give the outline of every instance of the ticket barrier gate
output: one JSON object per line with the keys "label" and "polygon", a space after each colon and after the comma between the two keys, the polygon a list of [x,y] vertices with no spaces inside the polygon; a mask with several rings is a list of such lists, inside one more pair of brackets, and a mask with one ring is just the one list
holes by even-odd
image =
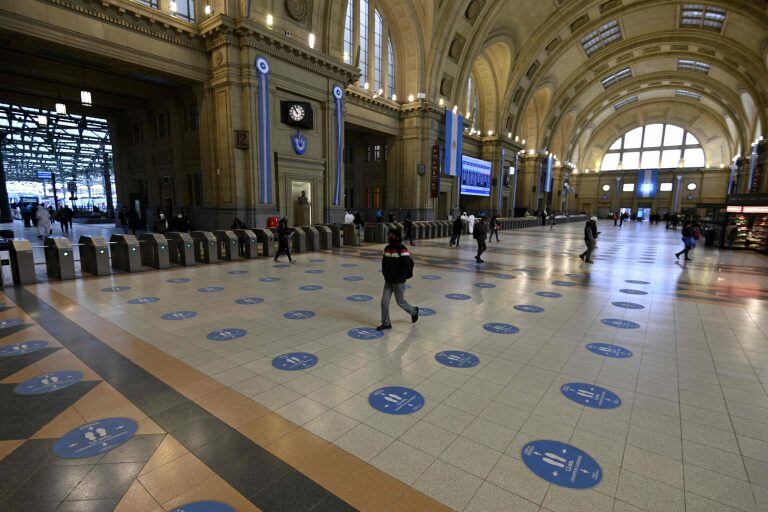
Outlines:
{"label": "ticket barrier gate", "polygon": [[320,249],[324,250],[328,250],[333,247],[332,243],[332,233],[330,228],[326,225],[317,224],[313,227],[318,231],[319,239],[319,245]]}
{"label": "ticket barrier gate", "polygon": [[141,235],[140,240],[140,248],[142,265],[157,269],[166,269],[170,267],[168,242],[164,235],[156,233],[146,233]]}
{"label": "ticket barrier gate", "polygon": [[193,231],[190,233],[194,242],[194,252],[196,261],[209,264],[218,262],[217,240],[211,232],[201,231]]}
{"label": "ticket barrier gate", "polygon": [[49,237],[45,237],[43,244],[47,275],[52,278],[64,280],[75,279],[75,274],[73,248],[70,240],[64,237]]}
{"label": "ticket barrier gate", "polygon": [[293,228],[289,242],[291,245],[291,250],[295,253],[303,253],[307,251],[306,235],[299,229]]}
{"label": "ticket barrier gate", "polygon": [[332,234],[332,248],[342,248],[344,244],[340,225],[336,224],[329,224],[327,225],[330,229]]}
{"label": "ticket barrier gate", "polygon": [[256,236],[259,242],[262,246],[262,255],[264,256],[273,257],[275,254],[275,247],[274,236],[272,232],[268,229],[255,229]]}
{"label": "ticket barrier gate", "polygon": [[141,270],[141,258],[139,242],[134,235],[122,234],[113,234],[110,238],[112,268],[128,272],[137,272]]}
{"label": "ticket barrier gate", "polygon": [[306,237],[306,249],[309,251],[316,251],[320,250],[320,236],[318,231],[315,227],[309,226],[302,226],[300,227],[296,227],[297,231],[301,231]]}
{"label": "ticket barrier gate", "polygon": [[241,230],[233,230],[238,239],[239,245],[239,252],[242,257],[248,259],[254,259],[258,257],[258,236],[251,230],[243,229]]}
{"label": "ticket barrier gate", "polygon": [[230,261],[240,260],[240,243],[236,234],[230,230],[218,230],[213,232],[218,244],[218,253],[219,259]]}
{"label": "ticket barrier gate", "polygon": [[343,232],[344,240],[344,244],[350,246],[357,246],[361,245],[358,235],[358,232],[354,224],[344,224],[342,228]]}
{"label": "ticket barrier gate", "polygon": [[387,231],[385,225],[382,223],[364,223],[364,237],[365,241],[379,243],[385,243],[387,240]]}
{"label": "ticket barrier gate", "polygon": [[19,239],[9,241],[9,252],[13,281],[14,285],[19,285],[32,284],[37,282],[35,271],[35,267],[31,243],[27,240]]}
{"label": "ticket barrier gate", "polygon": [[174,264],[181,266],[192,266],[197,264],[194,252],[194,242],[192,238],[188,233],[182,232],[168,232],[166,235],[169,251],[169,261]]}
{"label": "ticket barrier gate", "polygon": [[79,247],[81,268],[82,272],[97,276],[110,275],[109,247],[105,238],[100,236],[81,236],[78,241]]}

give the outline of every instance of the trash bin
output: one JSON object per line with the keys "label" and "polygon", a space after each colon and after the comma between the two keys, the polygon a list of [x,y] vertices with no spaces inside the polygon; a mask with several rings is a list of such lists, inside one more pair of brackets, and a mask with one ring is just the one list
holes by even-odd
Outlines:
{"label": "trash bin", "polygon": [[228,261],[240,260],[239,241],[237,236],[232,230],[218,230],[213,232],[218,244],[218,252],[219,258]]}
{"label": "trash bin", "polygon": [[267,228],[271,229],[273,228],[277,228],[279,222],[279,218],[276,216],[271,216],[267,218]]}
{"label": "trash bin", "polygon": [[195,258],[198,262],[209,263],[218,263],[218,257],[217,242],[215,237],[211,232],[203,231],[193,231],[189,234],[193,237]]}
{"label": "trash bin", "polygon": [[128,272],[137,272],[141,270],[141,258],[138,239],[133,235],[123,234],[114,234],[110,237],[111,255],[111,260],[112,268]]}
{"label": "trash bin", "polygon": [[182,266],[192,266],[197,264],[194,253],[194,241],[188,233],[180,232],[167,232],[166,237],[168,242],[169,252],[169,259],[171,263]]}
{"label": "trash bin", "polygon": [[81,271],[87,273],[97,276],[109,275],[111,273],[110,268],[109,247],[105,238],[100,236],[82,236],[79,238]]}
{"label": "trash bin", "polygon": [[170,267],[168,242],[164,235],[157,233],[145,233],[140,236],[140,248],[142,264],[157,269],[166,269]]}
{"label": "trash bin", "polygon": [[31,243],[27,240],[23,239],[10,240],[9,251],[13,282],[16,285],[32,284],[37,282],[35,271],[35,267]]}

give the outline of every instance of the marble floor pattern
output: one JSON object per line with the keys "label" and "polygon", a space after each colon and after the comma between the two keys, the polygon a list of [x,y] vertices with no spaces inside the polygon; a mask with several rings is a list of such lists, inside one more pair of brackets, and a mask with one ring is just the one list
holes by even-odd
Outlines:
{"label": "marble floor pattern", "polygon": [[[449,248],[445,239],[418,241],[411,249],[416,265],[405,298],[429,313],[415,323],[392,302],[393,329],[380,338],[368,339],[379,318],[381,245],[299,254],[293,265],[262,259],[27,286],[28,291],[66,316],[70,308],[113,328],[111,346],[142,341],[206,380],[197,400],[224,390],[293,427],[274,430],[262,444],[276,442],[294,428],[403,484],[418,495],[456,511],[632,512],[768,511],[768,258],[751,252],[722,252],[700,245],[687,263],[675,261],[680,235],[659,225],[628,223],[621,228],[602,221],[594,265],[585,265],[575,256],[583,250],[581,223],[503,232],[499,242],[489,242],[484,265],[474,263],[474,240],[464,234],[461,249]],[[592,456],[602,466],[602,482],[589,490],[574,490],[551,484],[532,473],[521,460],[521,448],[537,438],[567,442]],[[408,415],[383,414],[369,405],[369,393],[386,385],[416,389],[425,399],[423,408]],[[574,381],[601,385],[621,397],[621,407],[606,410],[584,407],[563,396],[561,385]],[[318,364],[298,372],[275,369],[272,358],[293,351],[316,355]],[[477,367],[454,368],[440,364],[434,356],[444,350],[466,351],[480,358]],[[632,351],[632,358],[604,358],[586,349],[587,343],[614,343]],[[319,483],[350,506],[365,511],[368,505],[345,498],[363,490]],[[180,493],[159,497],[155,496],[143,510],[166,509]],[[605,324],[604,319],[626,320],[639,326],[628,330]],[[243,433],[261,420],[245,418],[232,426]],[[516,326],[511,333],[488,330],[489,322]],[[0,444],[0,457],[11,457],[17,448]],[[309,478],[338,468],[324,466],[311,475],[299,468]],[[643,307],[634,310],[615,305],[626,301]],[[284,504],[265,507],[261,510],[292,510]],[[354,328],[364,328],[362,340],[352,336]],[[220,484],[225,496],[238,492]],[[284,450],[302,452],[303,443]],[[160,364],[150,371],[163,378]],[[226,410],[210,410],[220,419]]]}

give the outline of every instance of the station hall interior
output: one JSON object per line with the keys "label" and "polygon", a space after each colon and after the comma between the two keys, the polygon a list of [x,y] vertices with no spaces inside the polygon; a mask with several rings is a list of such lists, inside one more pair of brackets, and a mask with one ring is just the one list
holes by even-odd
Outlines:
{"label": "station hall interior", "polygon": [[768,512],[768,106],[768,0],[0,0],[0,512],[67,512]]}

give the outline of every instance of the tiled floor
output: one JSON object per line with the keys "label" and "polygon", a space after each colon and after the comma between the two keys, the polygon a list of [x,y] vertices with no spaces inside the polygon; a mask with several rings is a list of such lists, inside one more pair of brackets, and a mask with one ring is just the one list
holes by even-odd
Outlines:
{"label": "tiled floor", "polygon": [[[13,369],[2,382],[18,382],[45,370],[39,363],[68,353],[72,364],[91,372],[56,410],[39,409],[40,419],[0,444],[0,465],[45,448],[15,441],[32,437],[55,438],[87,420],[108,416],[104,403],[120,402],[113,409],[147,419],[145,450],[126,474],[124,485],[105,498],[105,509],[131,498],[137,510],[167,509],[187,497],[230,498],[266,510],[335,510],[332,506],[392,510],[436,510],[439,503],[459,511],[767,511],[768,503],[768,259],[752,253],[725,253],[699,246],[686,266],[674,259],[680,235],[659,226],[628,224],[620,229],[603,222],[594,266],[583,265],[574,255],[582,251],[581,224],[501,233],[501,243],[491,242],[483,265],[475,265],[469,236],[458,251],[435,239],[411,247],[417,266],[406,297],[413,304],[436,311],[415,324],[393,304],[393,329],[380,339],[355,339],[348,331],[378,324],[380,287],[380,245],[298,255],[295,265],[273,265],[269,259],[31,286],[23,303],[50,305],[183,396],[208,423],[184,432],[157,401],[134,397],[110,372],[69,354],[70,345]],[[537,438],[568,442],[592,456],[602,466],[602,482],[581,492],[553,485],[532,473],[521,459],[521,447]],[[257,467],[254,461],[219,466],[204,450],[209,439],[238,434],[265,448],[271,464],[286,463],[295,470],[280,493],[249,492],[237,480]],[[369,405],[369,393],[383,386],[409,386],[425,396],[424,408],[401,416],[380,413]],[[566,398],[559,388],[570,381],[598,384],[618,394],[623,405],[609,410],[584,407]],[[286,372],[272,366],[275,355],[305,351],[318,357],[315,367]],[[435,354],[450,349],[471,352],[481,361],[472,368],[451,368],[436,361]],[[626,359],[604,358],[586,349],[587,343],[614,343],[634,352]],[[48,333],[36,326],[0,339],[0,345],[25,339],[36,329],[58,346],[55,319],[42,322]],[[66,474],[75,481],[61,502],[89,497],[85,476]],[[315,489],[319,498],[294,501],[290,489]],[[520,331],[506,334],[484,328],[490,322],[512,324]],[[601,322],[608,318],[639,323],[636,329],[619,329]],[[466,301],[446,298],[452,292],[470,295]],[[316,509],[323,499],[335,499],[337,505]],[[615,302],[641,304],[643,309],[626,309]],[[299,478],[317,482],[321,488],[295,483]],[[519,305],[540,306],[544,311],[530,312]],[[1,318],[19,317],[11,308]],[[313,311],[290,319],[292,311]],[[195,312],[168,317],[162,315],[182,311]],[[47,479],[57,481],[55,465]],[[156,387],[139,391],[151,397]]]}

